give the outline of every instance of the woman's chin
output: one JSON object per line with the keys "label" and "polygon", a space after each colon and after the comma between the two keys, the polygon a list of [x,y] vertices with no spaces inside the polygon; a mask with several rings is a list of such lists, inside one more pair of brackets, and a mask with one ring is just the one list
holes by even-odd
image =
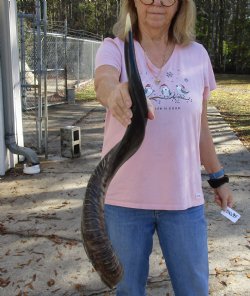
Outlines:
{"label": "woman's chin", "polygon": [[166,20],[165,17],[164,17],[160,15],[161,16],[154,16],[150,18],[148,18],[147,22],[149,26],[156,29],[157,28],[162,28],[167,26]]}

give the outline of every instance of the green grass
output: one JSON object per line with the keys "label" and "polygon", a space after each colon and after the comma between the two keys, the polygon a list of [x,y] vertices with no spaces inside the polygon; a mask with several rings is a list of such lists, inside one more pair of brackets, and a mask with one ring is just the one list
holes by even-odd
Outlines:
{"label": "green grass", "polygon": [[76,99],[79,100],[84,101],[88,101],[95,100],[96,99],[96,95],[94,89],[94,83],[93,81],[91,82],[85,86],[81,87],[80,88],[76,90]]}
{"label": "green grass", "polygon": [[[237,135],[248,149],[250,150],[250,75],[237,75],[221,74],[216,76],[217,88],[212,94],[209,104],[217,107],[222,116],[230,125]],[[77,90],[76,95],[76,99],[81,100],[88,101],[96,99],[93,81],[86,86]]]}
{"label": "green grass", "polygon": [[250,75],[230,75],[222,74],[220,75],[216,75],[217,84],[217,88],[212,94],[209,104],[214,106],[218,109],[225,121],[229,123],[231,127],[246,147],[250,150]]}

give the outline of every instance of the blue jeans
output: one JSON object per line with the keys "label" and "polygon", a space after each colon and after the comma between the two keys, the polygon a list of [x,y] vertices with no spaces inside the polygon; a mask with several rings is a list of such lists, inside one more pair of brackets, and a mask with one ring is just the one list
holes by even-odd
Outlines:
{"label": "blue jeans", "polygon": [[200,206],[178,211],[148,210],[135,209],[108,205],[105,205],[105,216],[108,232],[113,246],[124,267],[124,275],[122,280],[117,287],[117,296],[146,296],[146,286],[149,269],[149,257],[152,251],[153,241],[153,235],[155,231],[157,232],[161,248],[164,256],[175,294],[175,296],[208,296],[208,260],[207,237],[207,227],[204,212],[204,205]]}

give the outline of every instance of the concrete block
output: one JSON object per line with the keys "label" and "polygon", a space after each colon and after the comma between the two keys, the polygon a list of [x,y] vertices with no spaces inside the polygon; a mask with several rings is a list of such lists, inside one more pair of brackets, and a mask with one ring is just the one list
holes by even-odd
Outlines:
{"label": "concrete block", "polygon": [[60,129],[61,139],[61,154],[63,157],[72,158],[76,158],[81,156],[81,136],[80,127],[74,126],[67,126]]}
{"label": "concrete block", "polygon": [[69,104],[74,104],[75,102],[75,88],[68,88],[67,91],[67,99]]}

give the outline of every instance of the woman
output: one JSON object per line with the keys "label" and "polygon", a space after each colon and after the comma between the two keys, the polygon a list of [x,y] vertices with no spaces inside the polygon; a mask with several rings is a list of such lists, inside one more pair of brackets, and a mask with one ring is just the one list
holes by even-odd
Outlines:
{"label": "woman", "polygon": [[127,13],[131,15],[135,42],[135,49],[138,67],[149,104],[149,118],[143,143],[139,150],[119,170],[110,184],[105,201],[105,217],[110,238],[125,270],[124,276],[117,288],[117,296],[144,296],[149,267],[149,257],[152,250],[153,235],[156,230],[176,296],[208,296],[208,258],[206,224],[204,214],[204,199],[201,186],[200,162],[204,165],[206,170],[210,175],[211,185],[215,185],[215,201],[224,209],[228,206],[232,206],[232,195],[226,184],[227,180],[216,155],[207,120],[207,101],[210,91],[215,88],[215,80],[208,54],[201,44],[194,42],[195,6],[193,0],[123,0],[120,17],[114,28],[114,33],[118,37],[105,39],[97,54],[96,61],[95,86],[98,100],[107,108],[103,149],[103,156],[121,139],[132,118],[131,101],[128,90],[123,50],[125,20]]}

